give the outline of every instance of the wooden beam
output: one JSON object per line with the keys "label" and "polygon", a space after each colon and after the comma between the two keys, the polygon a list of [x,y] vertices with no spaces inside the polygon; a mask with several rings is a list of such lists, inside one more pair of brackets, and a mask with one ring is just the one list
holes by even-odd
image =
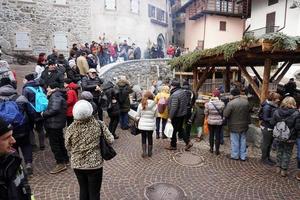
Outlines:
{"label": "wooden beam", "polygon": [[230,66],[226,66],[226,74],[225,79],[226,77],[225,82],[225,92],[230,92]]}
{"label": "wooden beam", "polygon": [[278,84],[287,72],[293,63],[294,62],[289,62],[285,67],[283,70],[274,82],[276,84]]}
{"label": "wooden beam", "polygon": [[280,72],[288,63],[287,61],[285,62],[281,65],[281,66],[273,75],[270,80],[270,82],[274,82],[273,81]]}
{"label": "wooden beam", "polygon": [[271,68],[271,62],[272,62],[270,58],[266,58],[268,59],[265,59],[265,63],[264,67],[263,78],[261,94],[260,99],[261,103],[267,99],[269,87],[270,76]]}
{"label": "wooden beam", "polygon": [[213,68],[214,67],[206,67],[206,68],[203,72],[200,78],[199,79],[199,80],[197,84],[195,93],[196,92],[197,94],[200,88],[207,78],[207,77],[210,71],[211,72]]}
{"label": "wooden beam", "polygon": [[262,79],[256,70],[253,66],[250,66],[250,67],[254,73],[256,77],[257,77],[260,82],[261,84],[263,80]]}
{"label": "wooden beam", "polygon": [[245,66],[242,66],[236,59],[235,61],[236,63],[239,68],[240,68],[244,75],[247,80],[251,86],[258,97],[260,98],[260,92],[258,87],[252,78],[247,71]]}
{"label": "wooden beam", "polygon": [[198,73],[197,71],[199,70],[195,69],[193,71],[193,91],[196,91],[196,87],[198,80],[197,72]]}
{"label": "wooden beam", "polygon": [[239,68],[238,73],[238,82],[241,82],[241,76],[242,78],[241,73],[241,68]]}

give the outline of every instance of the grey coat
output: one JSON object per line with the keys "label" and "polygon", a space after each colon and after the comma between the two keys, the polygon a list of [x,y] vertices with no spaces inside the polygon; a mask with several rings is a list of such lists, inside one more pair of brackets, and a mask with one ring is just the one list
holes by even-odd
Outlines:
{"label": "grey coat", "polygon": [[242,133],[247,131],[248,129],[248,125],[251,123],[250,118],[250,108],[248,100],[244,97],[242,97],[238,96],[229,102],[225,108],[223,115],[228,119],[228,125],[231,132],[238,133]]}
{"label": "grey coat", "polygon": [[188,99],[186,95],[185,91],[179,88],[175,88],[171,91],[171,95],[169,98],[168,102],[169,118],[172,119],[175,117],[182,117],[186,115],[187,114],[188,104]]}

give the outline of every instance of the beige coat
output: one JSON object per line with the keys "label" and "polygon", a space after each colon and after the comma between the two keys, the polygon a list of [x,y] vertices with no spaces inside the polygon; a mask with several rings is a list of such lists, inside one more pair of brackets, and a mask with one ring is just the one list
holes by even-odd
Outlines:
{"label": "beige coat", "polygon": [[77,58],[76,63],[77,61],[77,66],[80,72],[81,73],[79,74],[84,76],[88,73],[89,67],[87,60],[84,56],[81,56]]}

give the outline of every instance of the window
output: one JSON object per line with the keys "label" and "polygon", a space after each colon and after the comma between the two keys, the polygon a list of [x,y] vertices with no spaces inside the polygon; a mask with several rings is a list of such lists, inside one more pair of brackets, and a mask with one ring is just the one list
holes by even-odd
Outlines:
{"label": "window", "polygon": [[160,21],[165,21],[165,11],[161,9],[157,8],[156,10],[157,14],[156,19]]}
{"label": "window", "polygon": [[266,16],[266,33],[273,33],[275,30],[275,19],[276,13],[274,12],[270,13],[269,12]]}
{"label": "window", "polygon": [[149,4],[148,7],[148,16],[151,18],[155,18],[155,7]]}
{"label": "window", "polygon": [[226,31],[226,21],[220,21],[220,31]]}
{"label": "window", "polygon": [[131,12],[137,14],[139,13],[139,0],[131,0]]}
{"label": "window", "polygon": [[20,50],[26,50],[31,49],[30,40],[30,34],[27,32],[16,32],[15,35],[15,41],[16,41],[15,45],[15,49]]}
{"label": "window", "polygon": [[105,9],[110,10],[116,10],[116,0],[105,0]]}
{"label": "window", "polygon": [[68,42],[66,33],[60,32],[56,32],[55,34],[54,32],[53,38],[54,44],[54,48],[58,49],[59,50],[68,50]]}
{"label": "window", "polygon": [[268,6],[278,3],[278,0],[268,0]]}
{"label": "window", "polygon": [[54,3],[57,4],[62,5],[66,5],[67,1],[66,3],[66,0],[55,0]]}

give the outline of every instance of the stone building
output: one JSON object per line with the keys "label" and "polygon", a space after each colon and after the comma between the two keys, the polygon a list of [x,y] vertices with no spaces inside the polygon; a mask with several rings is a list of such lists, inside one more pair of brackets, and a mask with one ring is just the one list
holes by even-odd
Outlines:
{"label": "stone building", "polygon": [[169,15],[170,11],[169,0],[1,0],[0,7],[0,44],[5,52],[24,51],[35,54],[42,52],[50,53],[52,48],[56,48],[63,53],[67,53],[73,43],[82,43],[94,41],[99,41],[99,36],[103,37],[105,34],[105,40],[112,42],[122,42],[125,38],[130,45],[133,42],[145,50],[149,41],[153,43],[158,44],[165,48],[172,34]]}

